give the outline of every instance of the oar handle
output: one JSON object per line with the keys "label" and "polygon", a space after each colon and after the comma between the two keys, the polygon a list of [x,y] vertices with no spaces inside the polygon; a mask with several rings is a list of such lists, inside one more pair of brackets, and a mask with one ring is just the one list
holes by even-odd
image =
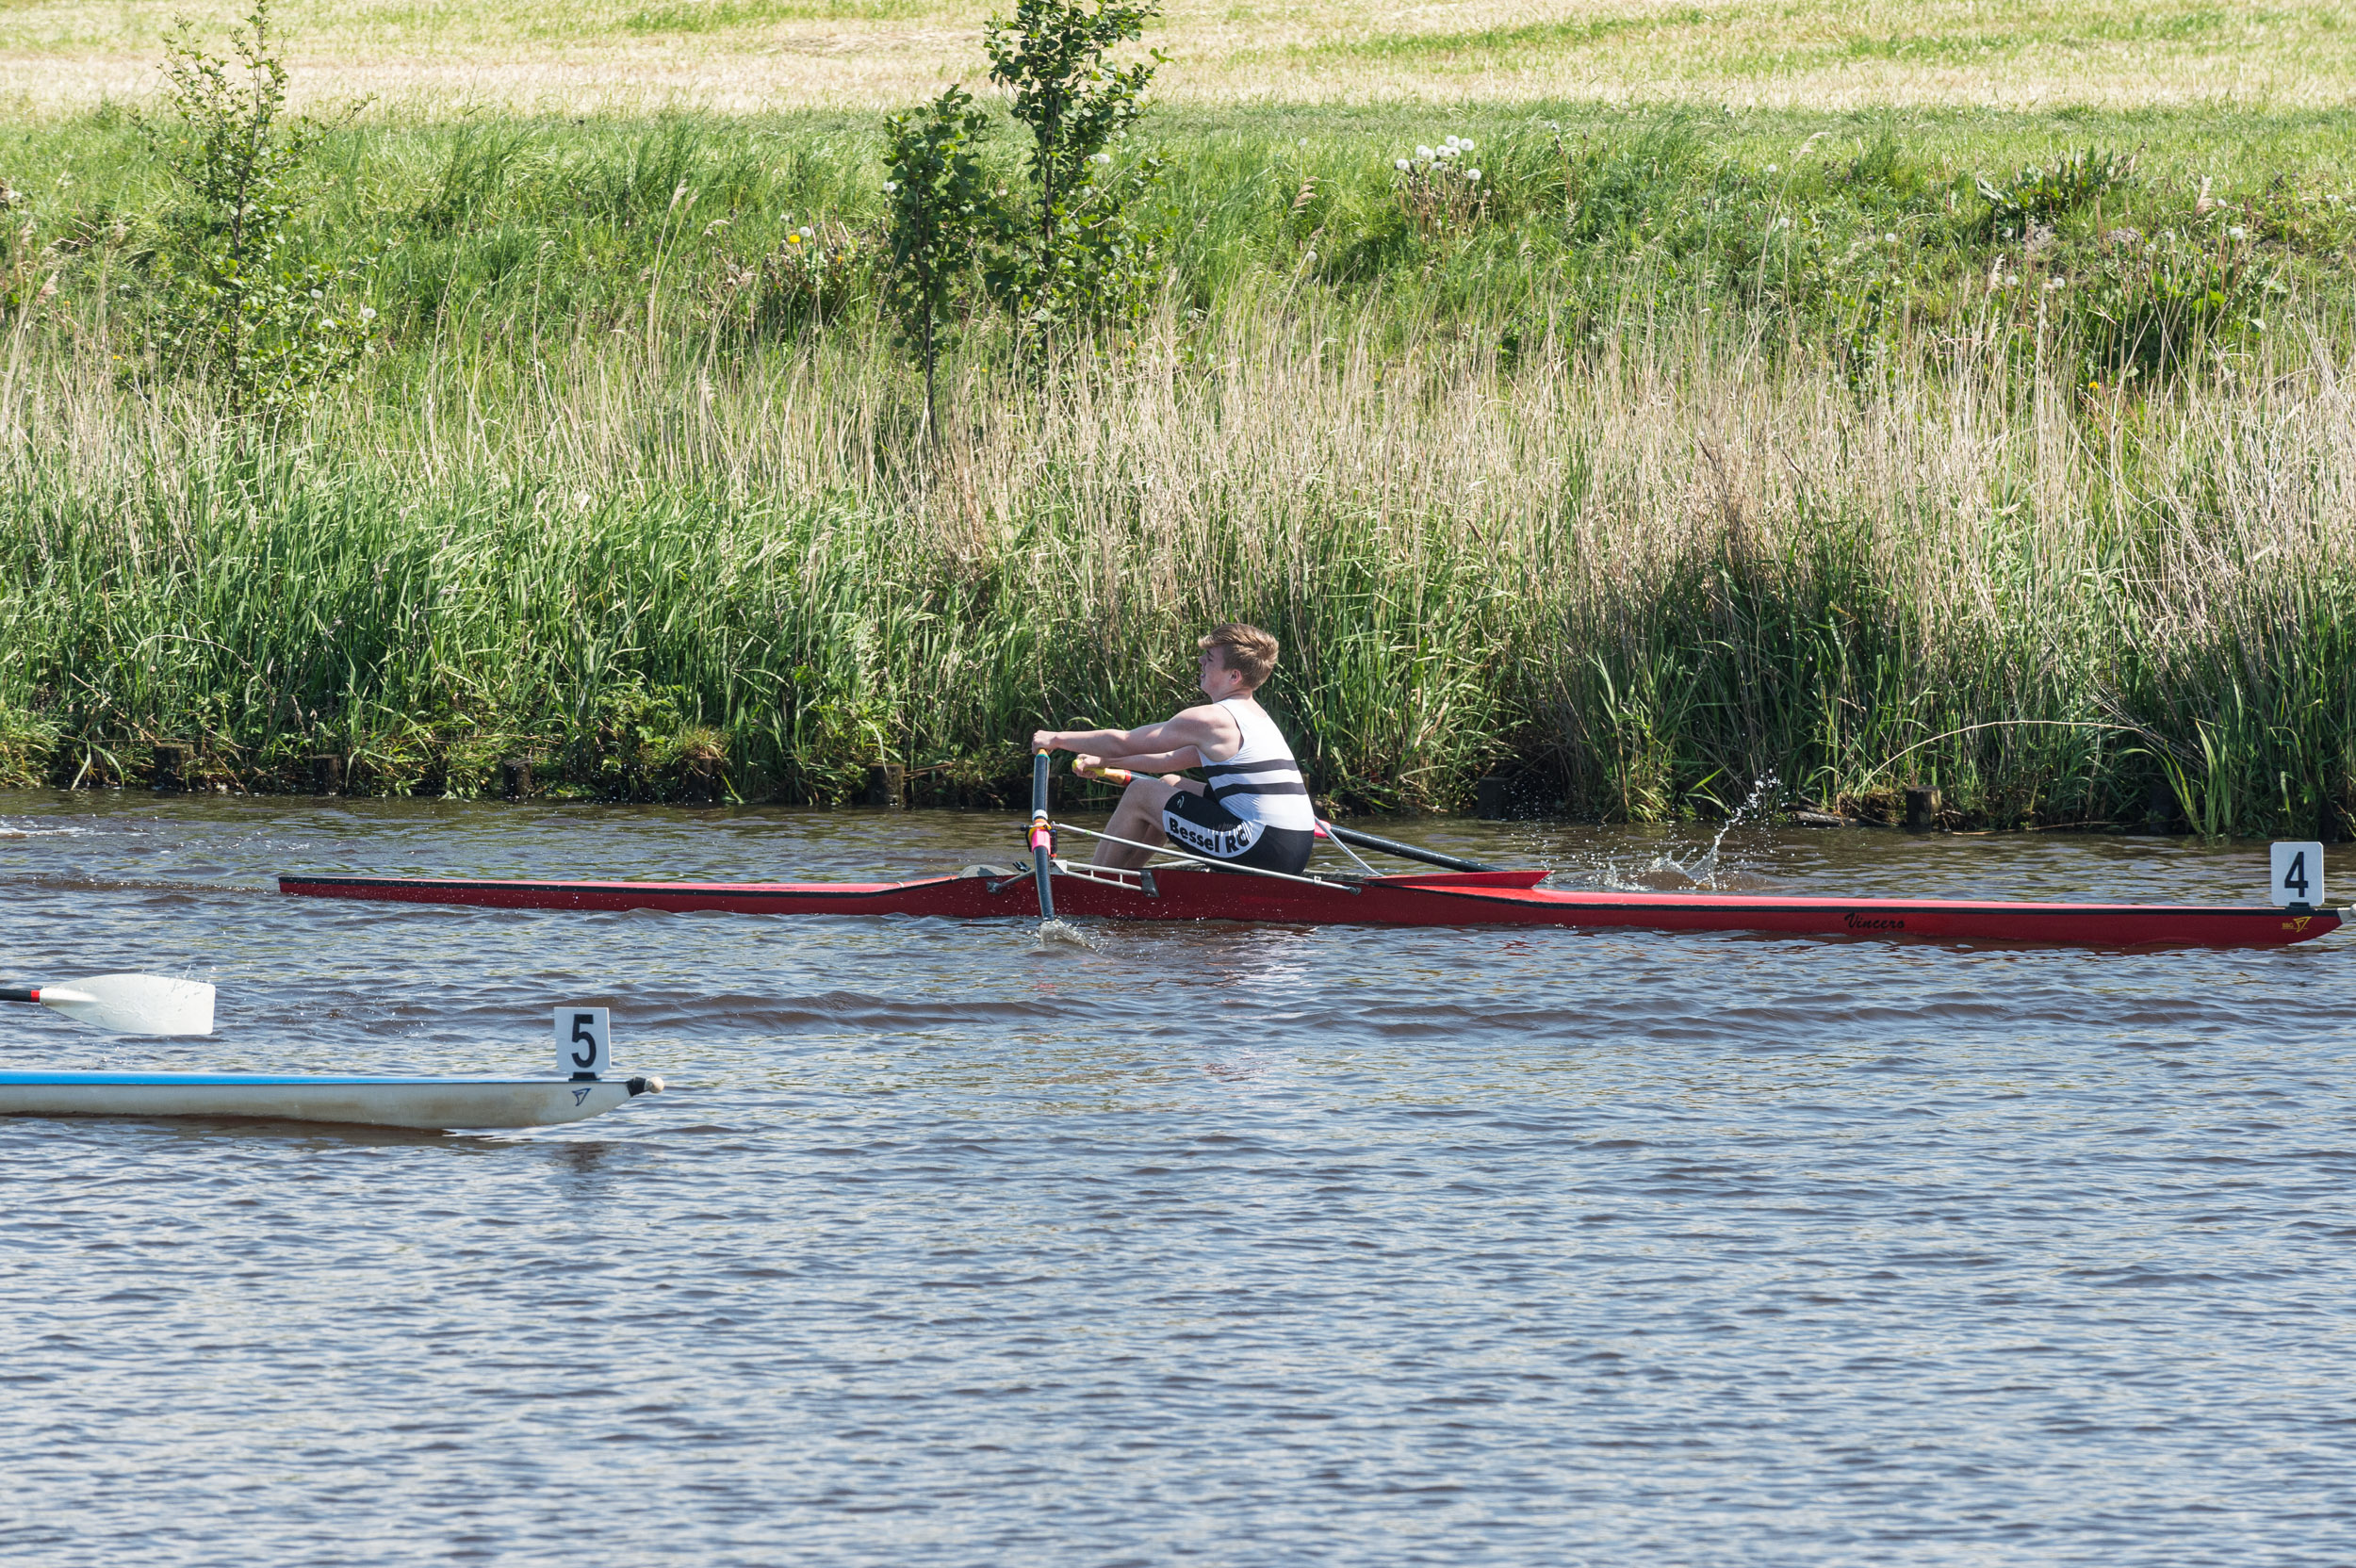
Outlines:
{"label": "oar handle", "polygon": [[1053,830],[1048,809],[1050,754],[1041,751],[1035,754],[1034,764],[1032,818],[1029,838],[1041,920],[1052,920],[1055,916],[1052,889]]}

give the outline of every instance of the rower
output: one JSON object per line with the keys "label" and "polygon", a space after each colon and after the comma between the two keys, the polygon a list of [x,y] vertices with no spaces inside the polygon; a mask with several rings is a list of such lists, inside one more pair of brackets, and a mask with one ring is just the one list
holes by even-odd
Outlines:
{"label": "rower", "polygon": [[[1116,766],[1135,773],[1094,854],[1093,864],[1110,868],[1139,868],[1157,847],[1168,845],[1240,867],[1300,874],[1309,859],[1316,837],[1316,818],[1299,765],[1280,730],[1253,696],[1277,665],[1279,643],[1256,627],[1230,622],[1199,640],[1199,686],[1208,701],[1159,723],[1129,730],[1037,731],[1032,742],[1034,751],[1073,750],[1075,774]],[[1201,768],[1203,780],[1180,777],[1177,770]]]}

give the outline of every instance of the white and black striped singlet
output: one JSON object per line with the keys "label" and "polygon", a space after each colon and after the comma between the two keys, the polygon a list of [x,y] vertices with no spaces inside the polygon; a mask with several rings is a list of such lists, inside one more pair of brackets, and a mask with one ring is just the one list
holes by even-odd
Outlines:
{"label": "white and black striped singlet", "polygon": [[1230,698],[1221,702],[1237,725],[1243,741],[1236,753],[1220,761],[1203,761],[1207,792],[1202,797],[1181,791],[1166,806],[1164,827],[1173,844],[1200,855],[1258,868],[1298,874],[1306,864],[1315,842],[1316,816],[1303,777],[1284,738],[1266,712],[1249,699]]}

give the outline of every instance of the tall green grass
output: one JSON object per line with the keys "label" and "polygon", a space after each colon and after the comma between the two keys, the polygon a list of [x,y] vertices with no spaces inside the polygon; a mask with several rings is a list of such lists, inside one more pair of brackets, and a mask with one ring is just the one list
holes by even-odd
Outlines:
{"label": "tall green grass", "polygon": [[[915,764],[919,798],[989,799],[1021,777],[1022,742],[1039,723],[1141,722],[1186,699],[1193,635],[1229,615],[1269,625],[1288,649],[1272,698],[1326,793],[1351,807],[1454,808],[1495,768],[1577,813],[1640,820],[1723,810],[1771,773],[1797,797],[1872,809],[1915,779],[1939,785],[1960,820],[1999,824],[2139,821],[2158,785],[2205,831],[2311,832],[2356,805],[2356,396],[2351,395],[2349,155],[2295,118],[2262,122],[2212,169],[2195,121],[1897,123],[1502,114],[1465,122],[1495,194],[1475,225],[1427,233],[1392,199],[1388,167],[1437,121],[1325,109],[1174,126],[1168,296],[1150,329],[1036,378],[1011,372],[985,317],[948,376],[942,450],[918,441],[918,393],[874,310],[875,146],[862,126],[820,121],[375,125],[342,134],[312,242],[342,255],[384,253],[370,282],[386,350],[367,378],[292,424],[237,425],[146,347],[143,253],[162,200],[120,122],[0,134],[0,172],[35,196],[7,261],[21,285],[0,348],[0,774],[66,784],[136,778],[155,742],[196,739],[205,776],[252,789],[301,787],[313,753],[345,756],[355,788],[477,792],[518,751],[565,790],[663,797],[715,754],[740,794],[839,799],[879,757]],[[2007,226],[1977,179],[2032,200],[2062,155],[2093,140],[2143,149],[2132,178]],[[2233,272],[2199,320],[2170,315],[2162,238]],[[2182,343],[2141,363],[2106,346],[2136,308]]]}

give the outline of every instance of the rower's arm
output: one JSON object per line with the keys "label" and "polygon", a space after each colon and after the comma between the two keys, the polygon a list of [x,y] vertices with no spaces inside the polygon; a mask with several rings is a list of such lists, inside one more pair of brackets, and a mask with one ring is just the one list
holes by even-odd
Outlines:
{"label": "rower's arm", "polygon": [[1063,750],[1093,755],[1109,762],[1132,760],[1141,768],[1154,759],[1167,759],[1169,767],[1183,768],[1203,765],[1198,748],[1206,747],[1230,752],[1240,738],[1233,718],[1215,705],[1188,709],[1168,721],[1129,730],[1037,731],[1032,741],[1033,750]]}
{"label": "rower's arm", "polygon": [[[1179,772],[1203,765],[1199,754],[1192,746],[1172,751],[1140,756],[1136,755],[1094,758],[1093,766],[1120,768],[1135,774],[1157,775]],[[1081,762],[1088,760],[1089,754],[1083,752],[1075,761],[1075,772]]]}

